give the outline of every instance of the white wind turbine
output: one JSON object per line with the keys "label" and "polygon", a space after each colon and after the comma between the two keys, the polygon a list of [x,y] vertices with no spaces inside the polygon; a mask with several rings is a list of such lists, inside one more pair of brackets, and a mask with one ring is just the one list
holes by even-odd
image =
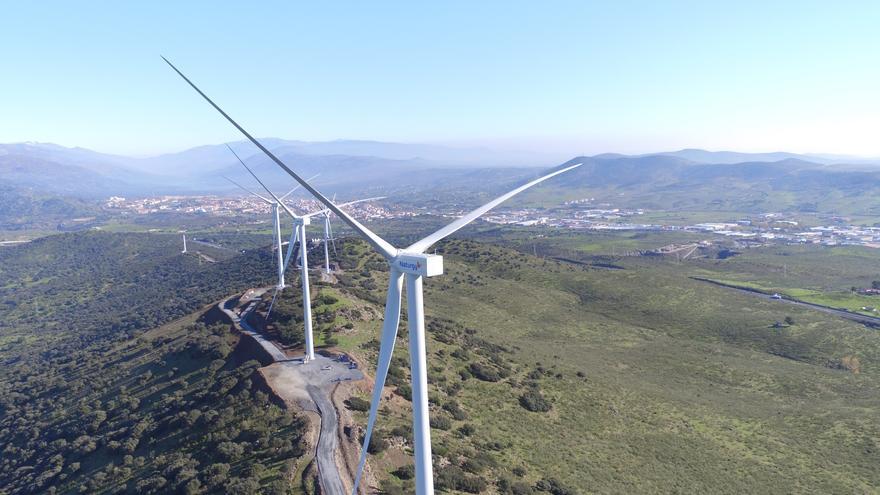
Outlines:
{"label": "white wind turbine", "polygon": [[396,338],[400,315],[401,292],[404,276],[406,280],[408,298],[407,302],[412,392],[415,480],[415,490],[417,495],[433,495],[433,474],[431,453],[423,301],[423,278],[443,274],[442,256],[424,253],[429,247],[470,223],[489,210],[522,191],[543,181],[582,165],[572,165],[543,176],[519,187],[470,212],[430,235],[403,249],[396,248],[350,216],[299,176],[229,116],[172,64],[163,57],[166,62],[176,72],[224,117],[273,161],[290,175],[330,210],[363,236],[390,264],[390,276],[379,352],[379,356],[369,417],[353,492],[356,495],[366,460],[367,448],[374,425]]}
{"label": "white wind turbine", "polygon": [[[275,248],[277,271],[276,293],[286,287],[284,276],[286,265],[283,258],[279,205],[282,204],[279,199],[271,200],[251,190],[228,177],[223,176],[225,179],[245,191],[270,205],[273,224],[273,244]],[[292,193],[296,188],[284,195]]]}
{"label": "white wind turbine", "polygon": [[[308,242],[306,234],[306,226],[310,225],[312,217],[321,215],[327,218],[328,210],[323,209],[303,215],[297,215],[283,202],[284,196],[278,198],[254,172],[245,163],[233,150],[229,148],[241,164],[274,200],[273,204],[281,207],[291,216],[293,223],[293,229],[288,245],[287,254],[284,259],[281,271],[282,276],[290,261],[294,246],[299,239],[300,245],[300,260],[305,346],[304,362],[314,360],[314,345],[310,298],[310,291],[308,273]],[[373,197],[347,202],[339,206],[346,206],[374,200],[383,199],[383,197]],[[283,287],[279,286],[274,293],[267,314],[267,318],[271,311],[279,292]],[[279,227],[278,239],[279,253],[281,248]],[[294,189],[287,193],[285,197],[300,187],[298,184]]]}

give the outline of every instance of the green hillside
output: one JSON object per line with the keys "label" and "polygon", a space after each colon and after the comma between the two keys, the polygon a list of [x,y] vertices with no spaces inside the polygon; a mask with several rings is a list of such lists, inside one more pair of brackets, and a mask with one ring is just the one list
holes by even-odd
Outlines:
{"label": "green hillside", "polygon": [[207,303],[264,282],[263,275],[272,273],[269,251],[258,250],[217,263],[200,262],[196,255],[180,255],[177,235],[86,233],[45,237],[26,245],[0,249],[0,297],[3,307],[0,336],[0,493],[252,493],[261,488],[266,493],[288,493],[287,472],[293,471],[301,450],[302,421],[272,404],[252,376],[259,363],[245,360],[236,350],[238,342],[226,326],[197,320]]}
{"label": "green hillside", "polygon": [[[708,259],[689,266],[660,258],[616,258],[619,269],[602,269],[561,263],[471,241],[451,241],[437,249],[445,255],[446,274],[426,282],[434,451],[438,486],[448,491],[519,493],[559,490],[553,493],[759,493],[770,492],[837,493],[869,492],[880,484],[876,467],[880,461],[880,332],[816,311],[761,300],[691,279],[692,272],[727,265]],[[400,463],[400,441],[409,437],[409,410],[390,400],[381,410],[378,454],[370,461],[386,471],[384,488],[390,493],[408,493],[407,467]],[[378,311],[386,276],[380,262],[360,243],[345,243],[343,266],[348,269],[335,291],[356,306],[369,301]],[[357,324],[353,333],[334,322],[329,331],[354,352],[374,356],[378,323]],[[397,397],[408,398],[408,357],[404,330],[388,382]],[[788,315],[794,323],[781,329],[771,326]],[[841,364],[859,362],[857,370]],[[819,253],[808,262],[821,262]]]}
{"label": "green hillside", "polygon": [[[879,256],[867,249],[765,248],[722,260],[710,257],[678,262],[673,258],[612,256],[609,252],[655,247],[675,241],[666,234],[634,238],[631,234],[535,236],[529,229],[500,232],[492,229],[471,234],[476,238],[439,244],[447,273],[426,282],[429,375],[437,487],[447,493],[866,493],[879,487],[880,443],[880,332],[812,310],[770,301],[695,280],[692,276],[832,291],[870,281]],[[0,250],[0,294],[5,316],[0,331],[0,493],[201,493],[285,493],[288,474],[299,469],[301,420],[274,407],[252,377],[256,364],[237,357],[236,340],[225,328],[197,321],[198,309],[231,293],[267,283],[272,274],[270,252],[260,249],[213,264],[178,254],[177,235],[84,233],[46,237],[28,245]],[[339,242],[342,271],[336,284],[313,283],[318,345],[337,345],[369,360],[375,359],[387,266],[360,241]],[[371,462],[386,493],[411,493],[408,355],[405,329],[400,336],[388,382],[393,399],[382,406]],[[284,291],[273,318],[282,337],[294,345],[301,340],[297,290]],[[366,423],[362,400],[348,401],[358,426]],[[553,261],[554,249],[583,265]]]}

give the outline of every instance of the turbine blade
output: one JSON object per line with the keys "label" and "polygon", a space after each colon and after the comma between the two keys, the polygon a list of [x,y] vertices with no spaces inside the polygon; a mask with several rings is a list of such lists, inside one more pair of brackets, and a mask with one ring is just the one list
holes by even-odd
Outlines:
{"label": "turbine blade", "polygon": [[291,234],[290,240],[288,243],[288,248],[287,252],[285,256],[284,267],[284,272],[286,272],[288,266],[294,249],[295,244],[298,238],[298,230],[295,226]]}
{"label": "turbine blade", "polygon": [[245,163],[233,149],[226,144],[227,147],[238,160],[241,164],[258,182],[271,196],[275,201],[278,204],[293,218],[298,218],[296,214],[295,214],[284,204],[281,201],[258,177]]}
{"label": "turbine blade", "polygon": [[269,307],[267,311],[266,318],[267,322],[272,310],[276,300],[277,294],[278,296],[279,289],[277,286],[274,292],[272,300]]}
{"label": "turbine blade", "polygon": [[328,199],[292,170],[227,114],[169,61],[164,57],[162,57],[165,62],[228,121],[270,158],[274,162],[289,174],[317,199],[346,222],[354,229],[363,235],[374,248],[387,259],[393,258],[399,252],[396,248],[338,208]]}
{"label": "turbine blade", "polygon": [[[285,194],[280,197],[281,201],[282,200],[284,199],[297,190],[301,187],[301,184],[297,184],[297,185]],[[316,178],[321,174],[319,172],[306,180],[310,182]]]}
{"label": "turbine blade", "polygon": [[354,482],[353,495],[357,495],[358,486],[363,473],[366,460],[367,450],[376,419],[384,385],[390,365],[397,334],[400,316],[401,292],[403,281],[403,274],[392,268],[390,275],[389,287],[387,295],[383,326],[380,344],[379,355],[369,416],[356,477]]}
{"label": "turbine blade", "polygon": [[223,176],[223,178],[242,189],[247,192],[257,197],[270,204],[272,203],[272,201],[254,192],[240,184],[228,177]]}
{"label": "turbine blade", "polygon": [[327,223],[327,228],[329,233],[329,237],[332,244],[334,255],[334,257],[338,257],[338,254],[337,249],[335,243],[335,239],[333,235],[332,229],[332,225],[329,216],[326,221]]}
{"label": "turbine blade", "polygon": [[340,204],[338,206],[342,207],[343,206],[347,206],[360,203],[379,200],[387,198],[384,196],[380,196],[378,197],[373,197],[356,200]]}
{"label": "turbine blade", "polygon": [[[340,207],[348,206],[364,202],[378,200],[387,198],[384,195],[379,197],[374,197],[362,199],[357,200],[339,204],[335,206]],[[322,214],[325,214],[331,211],[328,207],[320,210],[316,211],[303,215],[303,217],[310,217]]]}
{"label": "turbine blade", "polygon": [[525,184],[501,196],[478,208],[461,217],[437,231],[407,247],[404,251],[417,252],[423,252],[435,243],[450,235],[473,221],[486,212],[515,195],[535,185],[548,179],[578,167],[582,164],[579,163],[560,170],[555,171]]}

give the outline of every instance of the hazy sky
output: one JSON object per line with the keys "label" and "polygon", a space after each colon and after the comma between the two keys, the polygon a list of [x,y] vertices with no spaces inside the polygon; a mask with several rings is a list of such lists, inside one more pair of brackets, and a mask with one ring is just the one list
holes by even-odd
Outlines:
{"label": "hazy sky", "polygon": [[571,1],[353,2],[140,2],[0,2],[3,19],[0,37],[0,142],[47,141],[125,154],[149,154],[240,138],[234,130],[162,63],[164,53],[254,134],[306,140],[355,139],[473,144],[571,152],[643,152],[686,147],[756,151],[782,150],[880,156],[880,1],[846,2],[769,1],[749,2]]}

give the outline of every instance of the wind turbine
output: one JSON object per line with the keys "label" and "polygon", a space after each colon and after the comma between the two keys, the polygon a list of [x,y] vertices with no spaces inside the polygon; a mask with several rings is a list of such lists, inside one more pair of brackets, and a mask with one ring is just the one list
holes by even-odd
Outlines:
{"label": "wind turbine", "polygon": [[[300,243],[300,259],[305,345],[305,351],[304,362],[314,360],[314,345],[310,299],[310,291],[308,273],[308,242],[306,234],[306,226],[310,225],[312,217],[322,215],[326,217],[328,213],[327,208],[303,215],[296,215],[282,200],[284,196],[279,199],[239,156],[232,148],[227,145],[229,149],[242,165],[274,200],[273,204],[281,207],[291,216],[293,223],[293,229],[288,245],[288,250],[281,269],[282,276],[288,265],[294,246],[298,239]],[[382,199],[382,197],[372,197],[344,203],[339,206],[346,206],[368,201]],[[284,288],[279,286],[273,295],[272,301],[267,312],[267,318],[271,311],[279,291]],[[279,226],[278,240],[279,254],[281,249]],[[287,193],[285,197],[300,187],[298,184],[294,189]]]}
{"label": "wind turbine", "polygon": [[182,254],[186,254],[187,253],[186,234],[184,233],[182,234],[183,242],[183,249],[181,252]]}
{"label": "wind turbine", "polygon": [[423,277],[439,276],[443,271],[443,256],[424,253],[432,245],[467,225],[489,210],[522,191],[550,178],[580,166],[576,164],[553,172],[531,181],[497,198],[461,217],[435,232],[403,249],[398,249],[359,223],[299,176],[228,115],[163,56],[163,60],[225,118],[262,151],[329,209],[365,238],[390,264],[389,284],[371,407],[357,474],[352,493],[356,494],[366,461],[367,449],[375,422],[396,338],[400,316],[401,293],[404,277],[406,282],[412,394],[414,444],[415,490],[417,495],[433,495],[433,472],[431,455],[423,296]]}
{"label": "wind turbine", "polygon": [[277,278],[276,293],[286,287],[284,277],[284,273],[286,266],[284,262],[282,249],[279,205],[283,205],[279,199],[271,200],[251,190],[228,177],[223,176],[225,179],[240,188],[270,205],[273,222],[273,243],[276,249]]}

